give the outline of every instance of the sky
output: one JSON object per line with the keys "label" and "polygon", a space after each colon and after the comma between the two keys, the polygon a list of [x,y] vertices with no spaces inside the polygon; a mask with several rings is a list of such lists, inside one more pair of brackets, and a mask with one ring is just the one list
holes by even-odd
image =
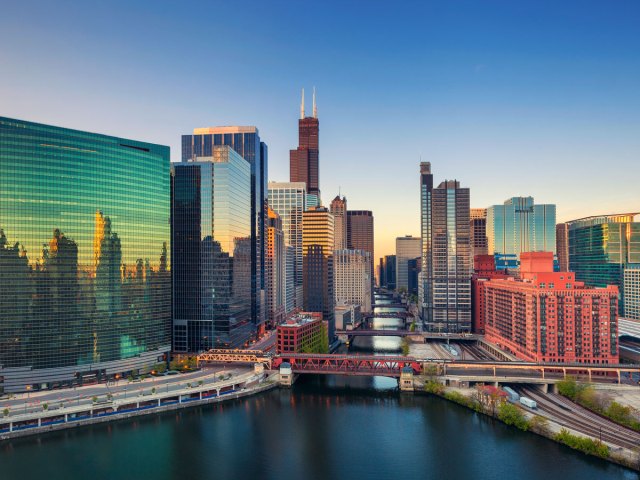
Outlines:
{"label": "sky", "polygon": [[214,2],[126,1],[45,2],[0,0],[0,115],[169,145],[173,162],[180,159],[180,137],[197,127],[227,125],[256,125],[269,148],[269,180],[288,181],[289,150],[296,147],[301,87],[306,90],[307,114],[311,114],[311,89],[316,86],[320,129],[320,185],[325,205],[340,191],[347,197],[349,209],[372,209],[375,219],[375,257],[395,253],[395,237],[407,234],[419,235],[419,161],[431,161],[435,183],[452,178],[471,189],[471,206],[479,208],[501,203],[513,196],[533,196],[537,203],[556,203],[558,222],[598,214],[640,211],[640,1],[419,1],[272,1]]}

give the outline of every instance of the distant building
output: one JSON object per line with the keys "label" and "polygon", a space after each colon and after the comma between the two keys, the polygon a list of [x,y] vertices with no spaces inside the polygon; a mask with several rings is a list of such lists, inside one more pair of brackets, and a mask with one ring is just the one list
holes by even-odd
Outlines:
{"label": "distant building", "polygon": [[[303,305],[303,248],[302,235],[303,213],[306,209],[306,203],[307,197],[305,184],[301,182],[268,182],[268,205],[281,217],[286,245],[293,247],[293,277],[287,277],[287,284],[290,289],[292,285],[295,292],[287,292],[287,298],[293,298],[293,307],[301,309]],[[290,312],[292,308],[288,308]]]}
{"label": "distant building", "polygon": [[573,272],[553,272],[553,252],[523,252],[521,256],[520,281],[513,278],[487,280],[484,285],[486,325],[485,324],[486,339],[511,352],[523,360],[537,362],[557,362],[599,364],[615,364],[619,363],[618,338],[617,287],[612,285],[604,288],[589,288],[576,280]]}
{"label": "distant building", "polygon": [[241,347],[249,341],[254,331],[251,319],[252,298],[251,293],[252,278],[251,225],[251,165],[230,147],[225,145],[216,145],[206,152],[211,156],[200,156],[197,160],[174,164],[173,207],[172,211],[173,233],[174,350],[178,352],[197,352],[217,347]]}
{"label": "distant building", "polygon": [[330,211],[334,217],[334,232],[335,238],[334,242],[336,251],[349,248],[348,243],[347,212],[347,201],[346,197],[340,197],[338,194],[332,201],[330,205]]}
{"label": "distant building", "polygon": [[421,257],[416,257],[418,258],[408,260],[408,266],[407,264],[408,274],[408,295],[418,295],[419,287],[418,282],[420,277],[421,269]]}
{"label": "distant building", "polygon": [[286,250],[281,218],[276,212],[269,207],[268,211],[266,253],[267,306],[268,322],[272,325],[276,325],[284,320],[287,309],[286,272]]}
{"label": "distant building", "polygon": [[625,303],[625,317],[631,319],[640,320],[640,263],[628,264],[627,265],[624,271],[624,295],[623,295]]}
{"label": "distant building", "polygon": [[[294,150],[290,150],[290,182],[303,182],[306,186],[307,193],[320,199],[319,180],[319,123],[315,101],[315,90],[313,97],[313,116],[308,118],[305,114],[304,103],[304,91],[303,89],[302,96],[300,119],[298,123],[299,131],[299,146]],[[321,204],[318,202],[316,206]]]}
{"label": "distant building", "polygon": [[518,268],[520,255],[523,252],[536,252],[543,251],[556,253],[556,239],[555,235],[556,219],[556,206],[552,204],[534,204],[533,197],[514,197],[505,201],[503,205],[493,205],[487,209],[486,229],[488,241],[488,253],[496,255],[496,266],[498,270],[507,269],[512,270]]}
{"label": "distant building", "polygon": [[304,310],[312,312],[322,312],[324,319],[328,325],[329,342],[333,342],[334,336],[334,261],[334,225],[333,216],[326,207],[316,207],[303,212],[303,272]]}
{"label": "distant building", "polygon": [[322,314],[318,312],[294,312],[288,316],[284,323],[277,325],[276,354],[299,353],[328,353],[328,346],[326,328],[322,318]]}
{"label": "distant building", "polygon": [[408,290],[408,261],[421,255],[421,238],[408,235],[404,237],[396,237],[396,275],[396,290]]}
{"label": "distant building", "polygon": [[372,212],[367,210],[347,210],[347,241],[348,245],[346,248],[354,250],[363,250],[370,253],[370,272],[371,288],[373,289],[375,281],[374,276],[374,218]]}
{"label": "distant building", "polygon": [[558,261],[559,271],[570,271],[569,262],[569,238],[568,231],[569,231],[567,223],[560,223],[556,225],[556,249],[557,257]]}
{"label": "distant building", "polygon": [[473,257],[477,255],[488,255],[488,241],[486,233],[486,227],[487,209],[479,208],[471,208],[470,213],[471,253]]}
{"label": "distant building", "polygon": [[567,222],[569,229],[569,263],[571,271],[575,272],[576,279],[590,286],[599,287],[604,287],[608,285],[616,285],[620,291],[619,306],[619,314],[626,317],[623,281],[625,268],[630,264],[640,263],[640,216],[640,212],[614,215],[594,216]]}
{"label": "distant building", "polygon": [[421,203],[422,261],[420,300],[425,328],[429,331],[457,333],[471,331],[471,274],[470,211],[470,189],[460,187],[460,183],[454,180],[441,182],[437,188],[433,188],[433,179],[430,162],[421,162],[420,168]]}
{"label": "distant building", "polygon": [[336,329],[341,330],[348,330],[361,323],[362,317],[361,309],[360,305],[347,305],[344,304],[340,305],[336,305],[334,312],[335,317]]}
{"label": "distant building", "polygon": [[389,290],[396,290],[396,255],[388,255],[383,258],[385,258],[385,282],[384,286]]}
{"label": "distant building", "polygon": [[334,251],[334,280],[335,304],[353,304],[360,305],[363,312],[371,312],[372,300],[372,296],[370,272],[370,253],[363,250],[356,250],[344,249]]}

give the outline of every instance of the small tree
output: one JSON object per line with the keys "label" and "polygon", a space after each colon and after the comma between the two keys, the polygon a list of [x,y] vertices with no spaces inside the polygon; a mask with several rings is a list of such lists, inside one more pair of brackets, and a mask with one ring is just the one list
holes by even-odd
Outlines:
{"label": "small tree", "polygon": [[48,403],[44,403],[42,406],[44,411],[47,411],[48,409]]}
{"label": "small tree", "polygon": [[154,394],[156,393],[156,387],[154,387],[151,389],[151,393]]}
{"label": "small tree", "polygon": [[9,416],[10,411],[9,408],[4,408],[3,412],[3,416],[5,417]]}
{"label": "small tree", "polygon": [[92,402],[95,403],[96,403],[98,399],[97,400],[97,396],[93,396],[92,398]]}
{"label": "small tree", "polygon": [[531,430],[537,433],[545,436],[550,433],[549,424],[548,420],[546,418],[539,415],[535,415],[529,422]]}
{"label": "small tree", "polygon": [[507,402],[504,402],[499,405],[498,410],[498,418],[506,424],[508,425],[512,425],[526,432],[529,428],[529,424],[520,408],[514,405]]}

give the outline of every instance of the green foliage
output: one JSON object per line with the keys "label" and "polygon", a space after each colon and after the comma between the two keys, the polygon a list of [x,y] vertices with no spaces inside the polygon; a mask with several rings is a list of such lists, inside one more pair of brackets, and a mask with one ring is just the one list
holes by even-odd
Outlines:
{"label": "green foliage", "polygon": [[424,388],[427,393],[429,393],[441,396],[445,393],[445,389],[444,385],[439,382],[432,380],[428,380],[425,384]]}
{"label": "green foliage", "polygon": [[153,366],[152,370],[158,373],[164,373],[167,369],[166,363],[162,362],[163,363],[158,363]]}
{"label": "green foliage", "polygon": [[44,411],[47,411],[48,409],[48,403],[44,403],[42,406]]}
{"label": "green foliage", "polygon": [[415,332],[416,328],[416,323],[417,322],[413,321],[410,326],[409,331],[411,332]]}
{"label": "green foliage", "polygon": [[556,434],[554,438],[557,442],[562,443],[574,449],[603,458],[608,458],[610,453],[608,445],[590,438],[573,435],[563,428],[560,432]]}
{"label": "green foliage", "polygon": [[568,398],[575,401],[579,391],[579,386],[574,377],[568,376],[565,379],[557,383],[557,386],[559,394]]}
{"label": "green foliage", "polygon": [[406,336],[402,339],[401,348],[403,357],[404,356],[408,356],[410,351],[410,348],[409,341]]}
{"label": "green foliage", "polygon": [[497,418],[507,425],[512,425],[523,431],[529,430],[530,426],[521,409],[515,405],[507,402],[502,402],[498,407]]}
{"label": "green foliage", "polygon": [[438,366],[435,364],[430,364],[425,367],[424,371],[424,375],[428,377],[431,381],[432,380],[438,375]]}
{"label": "green foliage", "polygon": [[482,405],[477,401],[456,391],[448,391],[444,393],[444,397],[449,400],[474,410],[478,412],[482,412]]}
{"label": "green foliage", "polygon": [[92,398],[92,402],[95,403],[96,403],[98,399],[97,396],[93,396]]}
{"label": "green foliage", "polygon": [[530,430],[542,435],[548,435],[550,431],[549,427],[549,423],[547,419],[539,415],[535,415],[529,422]]}
{"label": "green foliage", "polygon": [[10,412],[9,408],[5,408],[3,411],[3,416],[6,417],[8,416]]}
{"label": "green foliage", "polygon": [[191,357],[183,357],[179,359],[175,359],[170,362],[170,370],[183,371],[187,370],[191,370],[197,368],[197,357],[193,356]]}

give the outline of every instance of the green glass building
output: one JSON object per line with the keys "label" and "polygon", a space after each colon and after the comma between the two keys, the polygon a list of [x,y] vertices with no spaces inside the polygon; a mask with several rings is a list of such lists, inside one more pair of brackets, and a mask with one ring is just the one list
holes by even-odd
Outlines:
{"label": "green glass building", "polygon": [[163,359],[171,347],[170,202],[170,164],[169,147],[0,117],[0,389],[7,391],[46,388],[108,378],[145,369]]}
{"label": "green glass building", "polygon": [[590,286],[597,287],[605,287],[609,285],[616,285],[619,289],[619,311],[621,315],[625,315],[624,302],[624,270],[630,264],[640,263],[640,222],[634,221],[640,213],[629,213],[614,215],[594,216],[567,222],[569,230],[569,265],[570,271],[575,272],[576,280],[581,281]]}

